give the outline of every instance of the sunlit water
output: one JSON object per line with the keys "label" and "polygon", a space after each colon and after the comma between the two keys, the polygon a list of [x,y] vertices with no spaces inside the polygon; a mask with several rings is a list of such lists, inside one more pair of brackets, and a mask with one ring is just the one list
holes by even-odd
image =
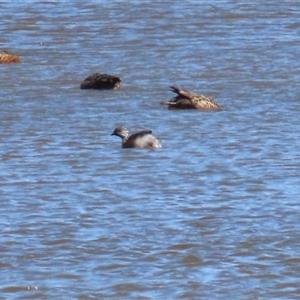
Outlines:
{"label": "sunlit water", "polygon": [[[0,47],[16,52],[21,58],[22,64],[0,65],[0,140],[0,191],[1,195],[0,224],[0,299],[286,299],[300,299],[300,221],[299,136],[300,24],[299,17],[300,3],[295,2],[201,1],[105,1],[98,3],[14,2],[0,3]],[[224,109],[219,112],[179,111],[165,109],[159,102],[173,98],[168,86],[173,84],[213,97]],[[121,149],[121,140],[111,134],[116,125],[125,124],[129,130],[151,129],[162,142],[163,148],[155,151],[142,149]],[[95,72],[104,72],[122,77],[123,89],[115,91],[79,90],[82,79]]]}

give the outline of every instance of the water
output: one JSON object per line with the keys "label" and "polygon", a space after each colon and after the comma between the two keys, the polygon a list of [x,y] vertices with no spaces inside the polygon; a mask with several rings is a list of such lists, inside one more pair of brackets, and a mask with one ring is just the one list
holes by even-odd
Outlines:
{"label": "water", "polygon": [[[0,105],[0,161],[1,224],[0,247],[0,299],[299,299],[300,245],[299,161],[300,157],[299,90],[299,3],[295,1],[270,2],[214,1],[157,2],[153,1],[115,1],[95,3],[17,2],[0,3],[0,47],[16,52],[21,58],[22,64],[0,65],[1,100]],[[174,85],[214,97],[223,108],[221,112],[171,111],[164,108],[159,103],[174,97],[167,86]],[[152,129],[154,134],[162,140],[163,148],[156,151],[141,149],[121,149],[121,140],[109,134],[120,124],[126,125],[129,130]],[[117,91],[79,90],[82,79],[95,72],[104,72],[121,76],[123,88]]]}

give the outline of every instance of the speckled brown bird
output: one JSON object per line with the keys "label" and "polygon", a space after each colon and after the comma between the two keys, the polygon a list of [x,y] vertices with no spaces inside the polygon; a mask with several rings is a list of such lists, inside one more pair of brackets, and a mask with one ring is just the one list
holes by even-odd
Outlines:
{"label": "speckled brown bird", "polygon": [[122,140],[122,148],[161,148],[162,146],[160,142],[156,137],[152,135],[152,131],[150,130],[145,130],[137,132],[131,135],[130,135],[128,130],[123,126],[120,126],[116,128],[115,129],[111,135],[115,135],[120,137]]}
{"label": "speckled brown bird", "polygon": [[0,50],[0,63],[16,63],[20,62],[20,57],[15,54],[11,52],[4,50]]}
{"label": "speckled brown bird", "polygon": [[170,108],[183,109],[189,109],[210,110],[217,110],[221,109],[220,105],[213,100],[212,98],[192,92],[182,89],[179,88],[175,86],[170,86],[171,90],[172,91],[178,95],[174,97],[174,98],[167,102],[163,102],[162,104],[166,105]]}
{"label": "speckled brown bird", "polygon": [[112,75],[98,73],[94,73],[86,78],[81,84],[80,88],[83,89],[97,89],[101,90],[108,89],[115,89],[119,88],[121,84],[121,80],[120,77]]}

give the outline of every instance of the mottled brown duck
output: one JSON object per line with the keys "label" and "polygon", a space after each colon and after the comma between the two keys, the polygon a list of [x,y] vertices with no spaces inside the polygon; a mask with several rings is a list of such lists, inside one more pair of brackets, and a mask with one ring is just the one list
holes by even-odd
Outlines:
{"label": "mottled brown duck", "polygon": [[105,74],[97,73],[96,73],[87,77],[81,84],[80,88],[83,89],[97,89],[101,90],[108,89],[116,89],[120,87],[121,83],[121,79],[117,76]]}
{"label": "mottled brown duck", "polygon": [[15,54],[11,52],[4,50],[0,50],[0,63],[16,63],[20,62],[20,57]]}
{"label": "mottled brown duck", "polygon": [[122,140],[122,148],[161,148],[162,146],[160,142],[156,137],[152,135],[152,131],[150,130],[146,130],[140,131],[130,135],[128,130],[123,126],[120,126],[116,128],[115,129],[111,135],[114,135],[119,136]]}
{"label": "mottled brown duck", "polygon": [[167,102],[163,102],[162,104],[166,105],[170,108],[181,109],[189,109],[210,110],[220,110],[221,108],[219,104],[215,102],[212,98],[199,94],[182,89],[179,88],[175,86],[170,86],[171,90],[172,91],[178,95],[174,97],[174,98]]}

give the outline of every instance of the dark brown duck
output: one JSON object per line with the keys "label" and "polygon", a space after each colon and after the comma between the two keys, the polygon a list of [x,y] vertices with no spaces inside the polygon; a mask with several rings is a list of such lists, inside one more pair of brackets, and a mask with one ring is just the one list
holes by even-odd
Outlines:
{"label": "dark brown duck", "polygon": [[81,84],[80,88],[83,89],[97,89],[101,90],[108,89],[116,89],[120,87],[121,83],[121,79],[117,76],[105,74],[97,73],[96,73],[87,77]]}

